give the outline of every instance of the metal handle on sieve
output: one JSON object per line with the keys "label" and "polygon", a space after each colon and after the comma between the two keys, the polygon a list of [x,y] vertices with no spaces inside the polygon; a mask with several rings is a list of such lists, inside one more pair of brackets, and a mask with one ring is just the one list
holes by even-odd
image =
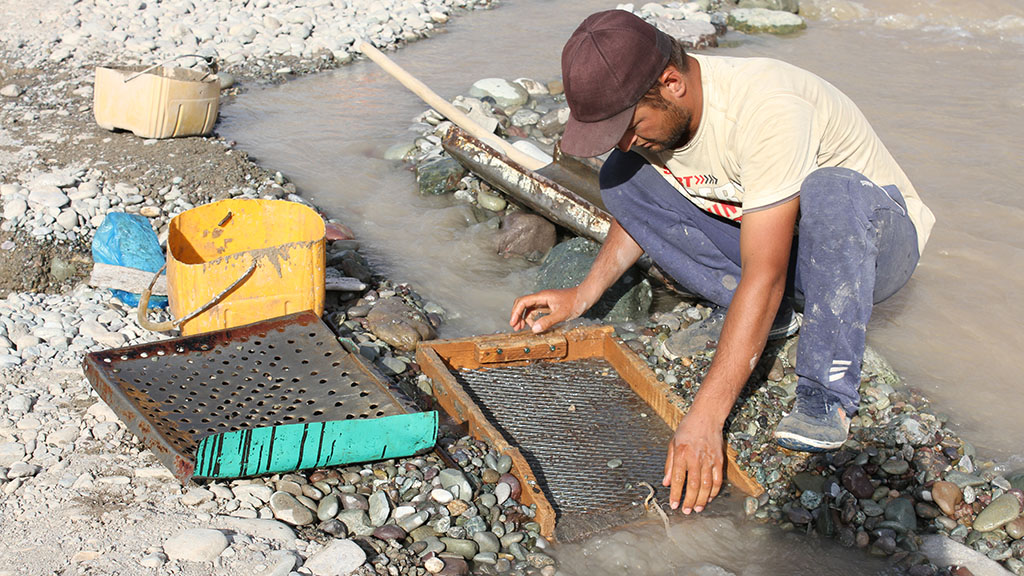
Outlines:
{"label": "metal handle on sieve", "polygon": [[257,266],[257,259],[253,258],[249,268],[234,282],[216,295],[209,301],[181,319],[162,322],[151,322],[148,317],[148,305],[152,290],[161,273],[166,269],[166,262],[155,275],[148,287],[141,294],[137,312],[138,323],[145,329],[156,332],[161,332],[178,328],[186,322],[207,311],[218,303],[231,291],[247,279]]}

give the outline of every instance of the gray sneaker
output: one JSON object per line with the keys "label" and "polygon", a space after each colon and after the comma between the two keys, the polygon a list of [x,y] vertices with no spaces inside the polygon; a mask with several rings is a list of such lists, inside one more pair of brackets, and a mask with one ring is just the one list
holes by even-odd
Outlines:
{"label": "gray sneaker", "polygon": [[782,312],[775,319],[769,333],[768,337],[768,341],[788,338],[796,334],[802,325],[802,314],[791,309],[789,309],[788,313]]}
{"label": "gray sneaker", "polygon": [[797,397],[792,411],[780,421],[774,433],[775,442],[784,448],[796,451],[809,452],[817,452],[835,450],[842,446],[849,436],[850,420],[837,400],[828,393],[816,389],[800,388],[797,393]]}

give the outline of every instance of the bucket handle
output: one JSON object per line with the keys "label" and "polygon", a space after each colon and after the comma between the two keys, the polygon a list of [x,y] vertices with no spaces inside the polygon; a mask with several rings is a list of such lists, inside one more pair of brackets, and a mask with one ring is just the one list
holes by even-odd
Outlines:
{"label": "bucket handle", "polygon": [[152,332],[162,332],[178,328],[186,322],[207,311],[221,301],[224,296],[247,279],[257,266],[258,260],[254,257],[249,267],[238,279],[199,308],[178,320],[173,320],[162,322],[151,322],[148,317],[148,306],[152,290],[161,273],[166,269],[166,262],[155,275],[149,285],[141,294],[137,311],[137,320],[142,327]]}
{"label": "bucket handle", "polygon": [[197,54],[186,54],[172,57],[152,65],[122,80],[123,84],[132,80],[168,63],[182,58],[191,57],[203,60],[209,71],[198,81],[202,82],[208,75],[217,73],[219,67],[213,56],[205,56]]}

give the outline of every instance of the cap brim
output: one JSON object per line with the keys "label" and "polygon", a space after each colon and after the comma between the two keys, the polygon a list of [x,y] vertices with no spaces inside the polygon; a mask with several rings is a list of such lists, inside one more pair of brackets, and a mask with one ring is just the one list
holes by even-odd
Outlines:
{"label": "cap brim", "polygon": [[570,116],[562,137],[560,146],[561,150],[570,155],[581,157],[592,157],[601,155],[615,147],[620,141],[630,125],[636,105],[632,105],[618,114],[597,122],[582,122]]}

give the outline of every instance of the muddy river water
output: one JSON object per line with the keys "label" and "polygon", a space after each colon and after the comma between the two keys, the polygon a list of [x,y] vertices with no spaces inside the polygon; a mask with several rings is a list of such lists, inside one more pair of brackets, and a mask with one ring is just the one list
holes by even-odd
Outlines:
{"label": "muddy river water", "polygon": [[[784,38],[729,33],[714,54],[779,57],[816,72],[849,94],[859,105],[939,220],[913,280],[896,296],[877,307],[869,327],[869,343],[887,357],[909,385],[921,391],[986,458],[1008,468],[1024,467],[1024,398],[1020,366],[1024,358],[1024,38],[1024,6],[1014,0],[802,0],[810,19],[807,31]],[[364,242],[364,252],[394,280],[411,282],[419,292],[451,312],[442,337],[503,331],[512,299],[531,289],[532,267],[495,256],[493,231],[472,221],[465,208],[446,198],[419,197],[411,172],[382,158],[387,147],[415,138],[408,126],[426,106],[369,61],[359,61],[335,71],[244,94],[223,108],[220,132],[268,166],[280,170],[317,204],[352,227]],[[867,574],[882,571],[882,562],[798,535],[781,533],[744,522],[738,498],[715,504],[710,514],[681,523],[667,539],[660,524],[638,527],[561,551],[570,572],[597,574],[719,574],[703,564],[716,564],[736,574]],[[402,48],[392,58],[447,98],[466,92],[474,81],[487,77],[556,79],[561,45],[586,14],[615,5],[594,0],[508,0],[495,9],[458,16],[437,37]]]}

